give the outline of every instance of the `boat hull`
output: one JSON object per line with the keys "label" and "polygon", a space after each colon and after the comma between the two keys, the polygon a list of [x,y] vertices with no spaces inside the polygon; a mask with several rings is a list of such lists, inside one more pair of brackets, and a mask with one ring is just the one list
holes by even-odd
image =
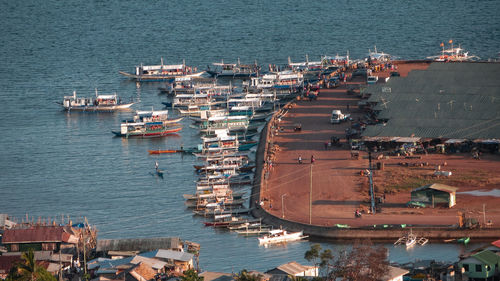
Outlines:
{"label": "boat hull", "polygon": [[123,134],[120,132],[113,131],[111,132],[117,136],[117,137],[134,138],[151,138],[162,137],[179,132],[183,128],[181,127],[177,128],[176,128],[159,131],[150,132],[138,133],[131,133]]}
{"label": "boat hull", "polygon": [[124,104],[109,106],[76,106],[64,107],[65,110],[70,111],[94,112],[109,112],[121,110],[125,110],[130,109],[130,107],[135,103],[126,103],[128,104]]}

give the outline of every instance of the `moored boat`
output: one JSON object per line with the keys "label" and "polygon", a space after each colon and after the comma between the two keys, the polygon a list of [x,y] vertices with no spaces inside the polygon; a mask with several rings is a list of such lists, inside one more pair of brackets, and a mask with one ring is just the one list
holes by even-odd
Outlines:
{"label": "moored boat", "polygon": [[213,63],[213,66],[215,66],[215,69],[210,69],[210,67],[205,71],[213,77],[226,77],[235,78],[256,76],[260,69],[256,62],[253,64],[241,64],[239,58],[237,64],[228,63],[224,63],[224,60],[220,63]]}
{"label": "moored boat", "polygon": [[309,237],[305,235],[304,236],[303,231],[295,232],[287,232],[286,230],[280,229],[276,229],[278,230],[271,230],[268,235],[265,235],[261,237],[258,237],[259,243],[263,244],[277,243],[300,240]]}
{"label": "moored boat", "polygon": [[168,111],[138,111],[133,120],[127,120],[121,123],[120,132],[112,131],[116,136],[129,138],[130,137],[151,138],[160,137],[179,132],[183,128],[180,126],[174,125],[176,120],[168,119]]}
{"label": "moored boat", "polygon": [[197,72],[196,67],[192,67],[186,66],[184,62],[182,64],[170,65],[164,65],[162,57],[160,65],[141,65],[135,67],[135,73],[131,73],[120,71],[119,73],[129,78],[134,79],[140,81],[162,81],[176,78],[177,77],[200,77],[205,71]]}
{"label": "moored boat", "polygon": [[95,97],[86,97],[82,98],[77,96],[75,90],[72,96],[64,96],[63,101],[61,104],[65,110],[70,111],[108,111],[125,110],[130,108],[134,103],[132,102],[126,103],[121,101],[121,100],[116,93],[111,95],[102,95],[98,94],[96,89]]}

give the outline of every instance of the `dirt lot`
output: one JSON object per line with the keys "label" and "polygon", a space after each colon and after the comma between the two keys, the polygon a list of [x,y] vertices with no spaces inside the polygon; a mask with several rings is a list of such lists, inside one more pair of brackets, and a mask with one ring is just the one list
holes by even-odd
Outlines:
{"label": "dirt lot", "polygon": [[[458,224],[458,212],[462,212],[483,222],[483,205],[486,211],[486,221],[491,220],[496,228],[500,223],[500,160],[500,155],[483,154],[480,160],[474,160],[470,154],[418,154],[419,158],[409,159],[402,156],[390,156],[372,160],[375,167],[377,162],[384,163],[384,170],[374,170],[373,179],[377,196],[386,198],[384,203],[380,204],[381,211],[375,214],[364,213],[362,218],[354,218],[355,209],[369,211],[369,178],[361,173],[368,168],[367,152],[361,152],[359,159],[353,159],[345,138],[345,129],[365,115],[357,106],[359,99],[356,95],[348,95],[346,91],[347,84],[335,89],[322,89],[317,100],[299,100],[281,120],[271,143],[277,147],[269,177],[263,181],[261,196],[266,210],[276,216],[297,222],[331,226],[338,224],[346,224],[350,226],[358,226],[380,224],[402,224],[445,225]],[[459,188],[457,192],[457,205],[452,208],[409,208],[404,205],[410,200],[410,189],[434,182],[442,183]],[[338,124],[330,124],[331,109],[339,109],[350,114],[354,121],[349,121]],[[461,192],[476,191],[497,191],[497,196],[475,196]],[[434,177],[433,173],[439,164],[442,171],[452,171],[451,177]],[[340,137],[342,146],[324,146],[333,136]],[[293,130],[298,122],[303,126],[300,131]],[[402,76],[407,76],[403,65],[399,69]],[[300,155],[304,162],[300,165],[297,159]],[[311,156],[315,157],[315,162],[311,165]]]}

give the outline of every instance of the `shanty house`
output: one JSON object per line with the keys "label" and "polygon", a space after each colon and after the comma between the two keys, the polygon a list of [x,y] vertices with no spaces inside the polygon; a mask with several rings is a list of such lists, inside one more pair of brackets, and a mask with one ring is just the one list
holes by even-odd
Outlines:
{"label": "shanty house", "polygon": [[470,278],[480,278],[485,279],[497,275],[500,267],[500,257],[494,253],[488,250],[485,250],[470,256],[464,259],[459,262],[459,267],[464,269],[465,274]]}
{"label": "shanty house", "polygon": [[419,187],[411,191],[411,201],[416,202],[423,203],[430,206],[434,207],[439,206],[445,206],[449,208],[453,207],[456,203],[456,191],[458,188],[442,184],[435,183]]}
{"label": "shanty house", "polygon": [[75,245],[78,243],[78,237],[76,237],[70,227],[58,226],[33,226],[33,227],[21,229],[6,229],[2,239],[2,244],[6,247],[9,252],[23,252],[32,249],[35,251],[59,251],[62,245],[72,244]]}
{"label": "shanty house", "polygon": [[294,261],[287,263],[279,266],[266,272],[266,274],[274,275],[297,276],[318,276],[318,268],[314,266],[305,266],[298,263]]}
{"label": "shanty house", "polygon": [[160,249],[157,250],[140,254],[140,256],[157,259],[162,260],[168,263],[172,266],[171,269],[172,271],[181,273],[189,269],[193,269],[193,259],[194,255],[193,254],[182,251]]}

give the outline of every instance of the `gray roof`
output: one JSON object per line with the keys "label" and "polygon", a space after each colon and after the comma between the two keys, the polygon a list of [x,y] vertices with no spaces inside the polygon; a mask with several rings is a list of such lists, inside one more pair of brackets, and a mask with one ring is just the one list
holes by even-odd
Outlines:
{"label": "gray roof", "polygon": [[190,253],[178,251],[170,250],[160,249],[153,251],[149,252],[140,254],[140,256],[151,258],[155,258],[168,259],[187,262],[193,259],[194,255]]}
{"label": "gray roof", "polygon": [[419,191],[427,189],[432,189],[441,191],[449,193],[454,193],[459,189],[456,187],[454,187],[443,184],[435,183],[431,184],[430,184],[419,187],[412,190],[412,192],[415,191]]}
{"label": "gray roof", "polygon": [[374,110],[379,111],[378,119],[389,119],[386,125],[368,126],[362,136],[413,136],[429,138],[453,138],[476,139],[500,138],[500,63],[466,63],[432,63],[427,70],[412,70],[407,77],[392,78],[386,83],[370,85],[363,92],[372,93],[368,101],[376,103]]}
{"label": "gray roof", "polygon": [[150,251],[158,249],[169,249],[180,248],[181,242],[178,237],[173,237],[169,238],[147,238],[125,239],[114,239],[98,240],[96,252],[119,251],[136,251],[143,252]]}

